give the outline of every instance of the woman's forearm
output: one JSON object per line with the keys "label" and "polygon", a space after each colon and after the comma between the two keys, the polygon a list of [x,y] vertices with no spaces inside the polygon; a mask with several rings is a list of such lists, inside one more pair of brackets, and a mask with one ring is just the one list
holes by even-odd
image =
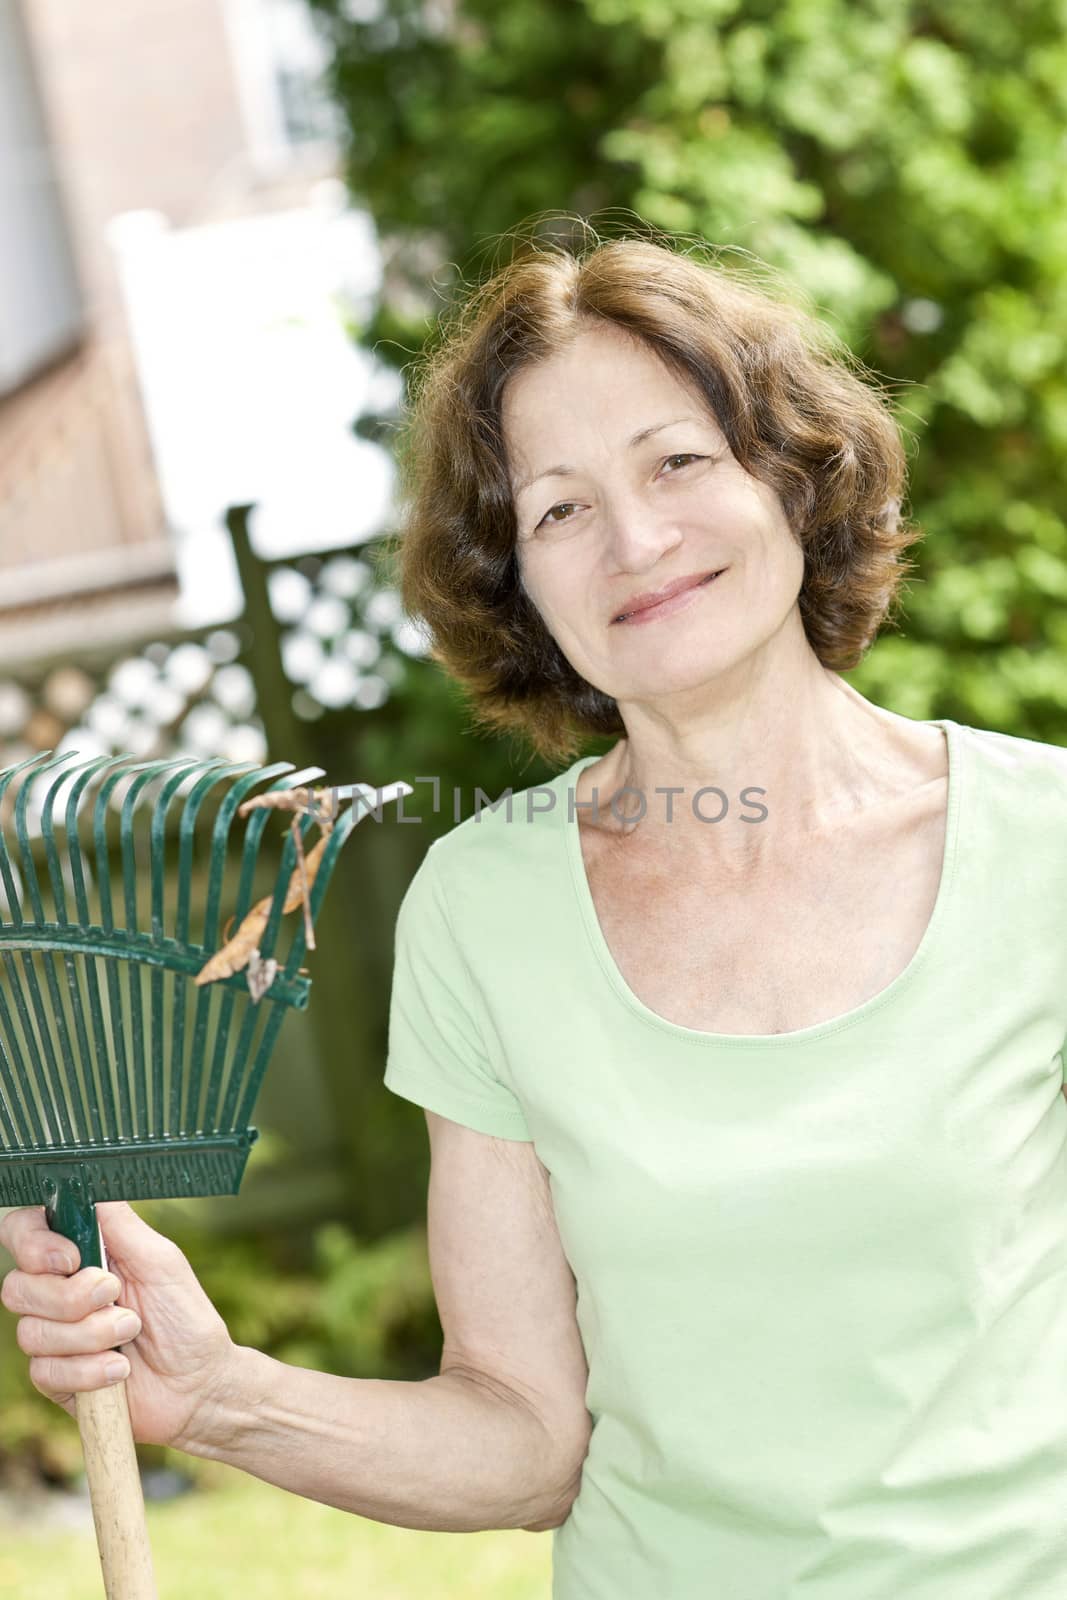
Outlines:
{"label": "woman's forearm", "polygon": [[508,1527],[539,1531],[559,1525],[568,1512],[581,1471],[530,1407],[478,1375],[451,1370],[421,1381],[355,1379],[287,1365],[249,1347],[236,1348],[232,1381],[180,1447],[193,1455],[220,1460],[292,1492],[382,1522],[410,1528],[462,1532]]}

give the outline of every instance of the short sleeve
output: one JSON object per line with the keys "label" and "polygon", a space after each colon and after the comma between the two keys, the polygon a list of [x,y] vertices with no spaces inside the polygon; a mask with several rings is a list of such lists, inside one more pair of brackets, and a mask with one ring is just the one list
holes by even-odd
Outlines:
{"label": "short sleeve", "polygon": [[385,1086],[392,1092],[444,1117],[492,1136],[531,1141],[524,1113],[513,1091],[493,1072],[478,1019],[482,1004],[455,936],[433,844],[406,889],[396,918]]}

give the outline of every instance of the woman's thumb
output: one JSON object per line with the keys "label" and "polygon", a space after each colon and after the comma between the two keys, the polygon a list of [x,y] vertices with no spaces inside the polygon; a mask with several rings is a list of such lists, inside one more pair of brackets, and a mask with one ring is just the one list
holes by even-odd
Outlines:
{"label": "woman's thumb", "polygon": [[166,1254],[172,1255],[178,1248],[173,1242],[153,1228],[125,1201],[97,1202],[96,1211],[108,1259],[108,1266],[118,1274],[125,1268],[135,1272],[147,1262]]}

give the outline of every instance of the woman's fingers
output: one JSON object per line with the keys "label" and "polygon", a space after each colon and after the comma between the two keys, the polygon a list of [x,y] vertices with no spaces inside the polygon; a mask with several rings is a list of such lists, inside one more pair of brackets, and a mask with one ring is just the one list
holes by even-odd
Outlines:
{"label": "woman's fingers", "polygon": [[48,1227],[43,1206],[12,1210],[0,1218],[0,1243],[11,1255],[22,1270],[37,1273],[52,1272],[73,1273],[80,1265],[80,1256],[76,1246]]}
{"label": "woman's fingers", "polygon": [[17,1263],[0,1284],[0,1303],[19,1318],[15,1335],[19,1348],[29,1356],[29,1378],[38,1392],[76,1416],[76,1396],[128,1379],[132,1365],[120,1348],[138,1337],[143,1328],[137,1314],[118,1303],[124,1296],[124,1281],[146,1281],[159,1285],[186,1287],[193,1273],[180,1249],[141,1220],[126,1202],[101,1202],[96,1209],[108,1251],[109,1272],[95,1266],[81,1267],[77,1247],[48,1227],[44,1206],[18,1208],[0,1215],[0,1241]]}
{"label": "woman's fingers", "polygon": [[[129,1376],[130,1364],[126,1358],[112,1351],[105,1354],[62,1357],[33,1357],[29,1363],[29,1374],[31,1382],[43,1395],[70,1410],[70,1406],[65,1404],[74,1394],[108,1386]],[[108,1371],[112,1366],[115,1370],[113,1374]]]}
{"label": "woman's fingers", "polygon": [[135,1338],[141,1331],[140,1319],[135,1312],[124,1308],[111,1307],[93,1314],[74,1324],[33,1316],[22,1316],[17,1324],[16,1337],[20,1350],[32,1356],[61,1356],[90,1354],[112,1349]]}
{"label": "woman's fingers", "polygon": [[0,1305],[17,1314],[31,1314],[61,1322],[76,1323],[100,1307],[113,1304],[121,1292],[121,1284],[117,1276],[98,1267],[88,1267],[69,1277],[52,1274],[14,1269],[6,1275],[0,1287]]}
{"label": "woman's fingers", "polygon": [[[190,1283],[193,1274],[179,1246],[146,1223],[127,1201],[101,1201],[95,1207],[106,1248],[108,1264],[117,1275],[137,1279],[150,1278],[157,1283]],[[80,1258],[76,1245],[48,1228],[43,1206],[14,1210],[0,1218],[0,1243],[9,1251],[21,1271],[36,1274],[74,1274],[80,1269]]]}

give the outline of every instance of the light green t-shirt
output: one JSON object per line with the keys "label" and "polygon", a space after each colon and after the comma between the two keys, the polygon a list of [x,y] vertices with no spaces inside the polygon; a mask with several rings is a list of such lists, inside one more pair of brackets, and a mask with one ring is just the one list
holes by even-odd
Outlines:
{"label": "light green t-shirt", "polygon": [[553,1536],[554,1600],[1061,1600],[1067,1595],[1067,1106],[1063,1093],[1067,1008],[1067,749],[942,720],[949,756],[947,839],[934,913],[908,967],[879,994],[839,1017],[786,1034],[738,1036],[692,1030],[659,1017],[628,988],[601,933],[582,858],[574,802],[583,757],[550,783],[463,822],[429,848],[398,912],[386,1086],[407,1099],[489,1135],[532,1141],[548,1172],[562,1242],[576,1280],[593,1431],[574,1508]]}

